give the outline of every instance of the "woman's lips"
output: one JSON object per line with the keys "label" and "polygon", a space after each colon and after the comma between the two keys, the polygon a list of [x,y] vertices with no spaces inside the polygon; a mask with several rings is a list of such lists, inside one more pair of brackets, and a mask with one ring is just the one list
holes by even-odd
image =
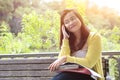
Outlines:
{"label": "woman's lips", "polygon": [[70,29],[74,28],[75,26],[75,24],[71,25],[70,24]]}

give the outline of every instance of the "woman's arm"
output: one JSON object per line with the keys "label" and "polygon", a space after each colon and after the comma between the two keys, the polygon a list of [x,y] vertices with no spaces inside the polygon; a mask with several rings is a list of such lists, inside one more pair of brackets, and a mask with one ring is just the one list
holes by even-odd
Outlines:
{"label": "woman's arm", "polygon": [[51,70],[49,71],[53,71],[57,69],[62,63],[66,62],[66,58],[68,58],[65,56],[70,56],[70,52],[69,43],[69,39],[68,41],[69,36],[65,30],[65,28],[66,27],[62,26],[63,37],[63,41],[60,54],[59,55],[57,61],[56,59],[53,63],[52,62],[48,68],[49,69]]}
{"label": "woman's arm", "polygon": [[91,37],[88,41],[88,50],[85,58],[79,58],[73,57],[67,54],[70,54],[66,52],[68,51],[67,50],[63,51],[60,52],[65,52],[60,54],[66,54],[67,55],[66,62],[70,62],[79,64],[85,66],[89,68],[92,68],[100,58],[101,56],[101,38],[99,34],[93,34],[95,35]]}
{"label": "woman's arm", "polygon": [[61,47],[61,50],[58,56],[58,58],[62,57],[63,56],[70,56],[70,52],[69,41],[68,39],[63,39],[63,43]]}

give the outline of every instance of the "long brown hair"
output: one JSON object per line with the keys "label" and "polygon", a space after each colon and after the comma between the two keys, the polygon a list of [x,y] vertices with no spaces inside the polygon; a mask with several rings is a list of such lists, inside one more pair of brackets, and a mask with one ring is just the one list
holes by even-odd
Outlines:
{"label": "long brown hair", "polygon": [[[81,41],[79,45],[80,45],[79,48],[79,49],[83,49],[82,48],[86,42],[89,35],[89,31],[85,25],[81,16],[76,10],[72,9],[66,9],[62,11],[60,22],[60,48],[62,44],[63,35],[62,30],[62,25],[64,25],[64,17],[65,17],[67,13],[72,12],[76,15],[81,22],[81,26],[80,30],[81,34],[80,32],[81,37],[80,40],[81,38],[80,42]],[[66,32],[69,34],[70,38],[69,36],[69,42],[71,53],[75,51],[76,51],[74,44],[75,39],[76,39],[74,35],[72,34],[74,33],[69,32],[66,28]]]}

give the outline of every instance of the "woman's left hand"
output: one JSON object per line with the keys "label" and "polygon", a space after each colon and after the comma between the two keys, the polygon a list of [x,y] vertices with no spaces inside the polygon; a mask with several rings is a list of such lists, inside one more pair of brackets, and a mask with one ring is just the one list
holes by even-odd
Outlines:
{"label": "woman's left hand", "polygon": [[51,64],[49,64],[51,65],[47,68],[51,70],[49,71],[56,71],[54,70],[58,69],[59,66],[66,61],[66,56],[64,56],[56,60]]}

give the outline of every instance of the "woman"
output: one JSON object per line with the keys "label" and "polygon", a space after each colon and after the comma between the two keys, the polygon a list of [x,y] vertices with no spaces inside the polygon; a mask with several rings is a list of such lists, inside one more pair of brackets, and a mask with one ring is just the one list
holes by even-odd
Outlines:
{"label": "woman", "polygon": [[[60,44],[61,50],[57,60],[52,63],[49,67],[50,71],[54,71],[62,64],[66,62],[76,63],[80,65],[85,66],[85,67],[93,69],[93,70],[102,76],[102,78],[98,78],[97,80],[104,80],[103,75],[102,65],[101,58],[101,38],[99,34],[97,33],[89,32],[89,31],[85,25],[83,21],[81,16],[80,15],[76,10],[72,9],[67,9],[63,11],[61,16],[60,37]],[[63,72],[59,73],[55,76],[54,76],[52,80],[96,80],[91,77],[91,76],[83,74],[70,72]]]}

